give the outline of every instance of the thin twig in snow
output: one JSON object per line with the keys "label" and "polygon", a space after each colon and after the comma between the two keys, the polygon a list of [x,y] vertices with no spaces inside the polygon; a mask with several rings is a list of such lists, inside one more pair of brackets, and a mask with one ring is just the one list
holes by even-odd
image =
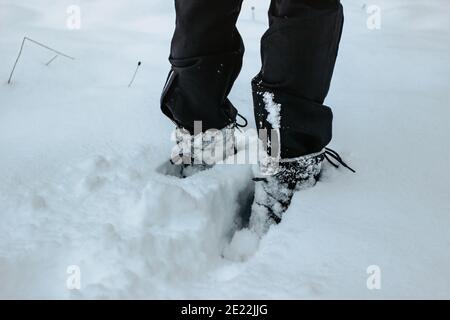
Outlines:
{"label": "thin twig in snow", "polygon": [[9,78],[8,80],[8,84],[10,84],[15,70],[22,53],[25,43],[27,40],[33,43],[53,52],[57,54],[57,56],[55,57],[50,61],[49,61],[47,65],[52,62],[59,55],[67,58],[73,60],[75,60],[75,58],[61,52],[43,44],[30,38],[26,37],[24,37],[17,57],[15,61],[14,65]]}
{"label": "thin twig in snow", "polygon": [[21,45],[20,50],[15,62],[9,78],[8,80],[8,84],[12,83],[11,82],[12,77],[15,70],[17,64],[19,60],[22,53],[23,49],[26,39],[26,37],[24,37]]}
{"label": "thin twig in snow", "polygon": [[46,63],[46,66],[48,66],[59,56],[57,55],[56,54],[53,58]]}
{"label": "thin twig in snow", "polygon": [[132,87],[130,86],[132,85],[134,81],[139,68],[141,65],[141,61],[139,61],[135,71],[131,80],[128,86],[128,87]]}
{"label": "thin twig in snow", "polygon": [[38,45],[51,51],[52,51],[57,54],[65,57],[72,60],[75,60],[75,58],[61,52],[45,45],[39,42],[34,40],[27,37],[25,37],[25,39]]}

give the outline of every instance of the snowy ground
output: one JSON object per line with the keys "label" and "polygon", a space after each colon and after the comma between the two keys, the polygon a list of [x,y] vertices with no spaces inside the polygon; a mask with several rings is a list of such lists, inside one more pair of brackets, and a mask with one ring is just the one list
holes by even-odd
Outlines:
{"label": "snowy ground", "polygon": [[[376,0],[371,3],[381,7],[381,30],[370,30],[366,26],[367,15],[363,0],[344,0],[346,23],[340,55],[328,102],[335,110],[334,148],[359,172],[355,175],[328,167],[318,187],[297,194],[282,224],[272,229],[256,247],[244,234],[228,247],[235,226],[234,219],[252,191],[250,166],[220,166],[184,180],[160,174],[157,169],[170,154],[172,124],[160,115],[158,99],[168,70],[167,55],[174,19],[172,1],[160,0],[106,1],[0,0],[0,257],[0,298],[47,298],[363,298],[450,298],[450,156],[449,141],[450,27],[448,22],[449,0]],[[267,1],[246,0],[239,23],[247,48],[243,70],[230,97],[246,117],[253,118],[249,79],[259,71],[259,38],[265,30]],[[76,57],[74,61],[59,58],[46,67],[53,54],[28,42],[11,85],[5,84],[24,35]],[[66,29],[66,8],[75,3],[82,8],[82,30]],[[66,282],[68,265],[80,266],[82,290],[67,290]],[[381,290],[367,290],[368,266],[377,265],[381,271]],[[126,88],[138,60],[144,62],[132,88]],[[257,251],[241,262],[236,255],[240,250]],[[251,6],[256,6],[256,21],[252,21]]]}

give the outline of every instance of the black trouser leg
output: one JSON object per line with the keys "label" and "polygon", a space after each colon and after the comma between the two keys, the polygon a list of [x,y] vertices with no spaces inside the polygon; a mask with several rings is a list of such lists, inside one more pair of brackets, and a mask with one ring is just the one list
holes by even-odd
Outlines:
{"label": "black trouser leg", "polygon": [[281,158],[292,158],[320,151],[332,140],[332,109],[322,104],[328,92],[333,72],[343,25],[343,10],[339,0],[272,0],[269,12],[269,19],[270,27],[261,40],[262,62],[262,68],[260,74],[252,82],[255,110],[255,115],[258,128],[267,129],[272,129],[274,125],[268,109],[268,99],[281,106],[279,127],[280,131],[281,153]]}
{"label": "black trouser leg", "polygon": [[220,129],[235,121],[237,112],[227,97],[235,80],[240,72],[244,50],[242,40],[235,26],[241,8],[242,0],[175,0],[176,12],[176,27],[172,42],[170,60],[172,69],[162,95],[161,102],[162,111],[179,126],[188,130],[193,134],[194,121],[202,121],[203,131],[213,128]]}

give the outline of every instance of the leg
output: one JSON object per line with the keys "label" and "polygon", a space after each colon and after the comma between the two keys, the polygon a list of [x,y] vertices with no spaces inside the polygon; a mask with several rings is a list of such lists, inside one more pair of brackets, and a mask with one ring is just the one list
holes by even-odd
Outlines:
{"label": "leg", "polygon": [[259,128],[271,130],[274,125],[268,121],[267,100],[267,93],[275,103],[281,105],[280,112],[280,125],[281,159],[293,158],[321,151],[331,141],[332,133],[332,110],[323,104],[329,89],[338,49],[343,23],[343,11],[339,0],[272,0],[269,15],[270,27],[263,37],[261,43],[262,57],[262,69],[260,73],[253,81],[253,90],[256,122]]}
{"label": "leg", "polygon": [[172,42],[170,58],[172,68],[161,98],[161,108],[165,115],[175,122],[177,126],[186,129],[192,134],[195,121],[202,121],[204,131],[212,128],[221,129],[235,121],[237,112],[227,97],[235,80],[240,72],[244,50],[242,40],[235,26],[236,21],[241,8],[242,0],[175,0],[176,14],[176,27]]}
{"label": "leg", "polygon": [[336,58],[343,24],[343,13],[339,0],[272,0],[269,15],[270,28],[262,38],[262,70],[252,82],[256,121],[258,128],[272,130],[278,133],[278,137],[272,137],[269,146],[279,145],[280,149],[274,155],[272,150],[268,150],[276,159],[281,158],[276,174],[266,173],[266,177],[257,179],[255,190],[255,196],[249,227],[261,236],[268,230],[271,225],[280,222],[284,213],[288,208],[295,191],[313,186],[319,177],[323,162],[327,155],[322,149],[330,142],[332,133],[332,110],[323,104],[329,88]]}

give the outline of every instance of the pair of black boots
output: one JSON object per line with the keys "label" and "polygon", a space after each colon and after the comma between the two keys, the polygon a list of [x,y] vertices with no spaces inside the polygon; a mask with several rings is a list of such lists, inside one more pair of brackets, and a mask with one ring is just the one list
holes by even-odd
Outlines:
{"label": "pair of black boots", "polygon": [[[272,225],[280,223],[284,213],[288,208],[295,192],[315,185],[321,174],[323,162],[326,160],[334,167],[341,165],[354,172],[341,158],[336,152],[329,148],[325,148],[320,152],[289,159],[281,159],[270,154],[263,154],[260,158],[260,164],[259,177],[253,179],[255,183],[255,195],[250,220],[249,228],[260,236],[264,235]],[[232,124],[221,130],[210,130],[192,136],[187,130],[178,127],[175,132],[177,146],[173,149],[171,159],[172,173],[181,178],[185,178],[199,172],[210,168],[217,163],[226,163],[227,159],[236,160],[232,157],[238,152],[235,134],[236,125]]]}
{"label": "pair of black boots", "polygon": [[[332,156],[341,163],[340,156],[325,148],[332,138],[332,110],[323,103],[329,89],[336,59],[343,26],[343,9],[339,0],[272,0],[269,12],[269,28],[262,38],[261,44],[262,66],[261,71],[252,81],[255,118],[257,128],[268,132],[265,144],[269,146],[271,158],[274,144],[278,147],[275,157],[279,162],[277,173],[257,181],[255,202],[253,208],[252,221],[259,233],[264,233],[268,225],[281,221],[282,214],[289,205],[294,191],[314,184],[319,176],[323,160]],[[184,140],[195,142],[197,134],[193,124],[201,120],[202,132],[206,132],[210,129],[233,132],[236,125],[237,111],[227,97],[241,69],[244,50],[242,39],[236,27],[236,23],[243,0],[176,0],[176,27],[172,42],[170,60],[172,67],[162,94],[161,105],[162,112],[175,123]],[[191,157],[192,148],[183,148],[184,143],[179,140],[180,150],[175,158]],[[209,167],[196,160],[193,165],[180,165],[183,171]],[[225,147],[219,158],[227,157],[234,149]],[[232,133],[225,133],[221,139],[228,140]],[[275,132],[276,140],[270,132]],[[195,144],[204,148],[204,144]]]}

